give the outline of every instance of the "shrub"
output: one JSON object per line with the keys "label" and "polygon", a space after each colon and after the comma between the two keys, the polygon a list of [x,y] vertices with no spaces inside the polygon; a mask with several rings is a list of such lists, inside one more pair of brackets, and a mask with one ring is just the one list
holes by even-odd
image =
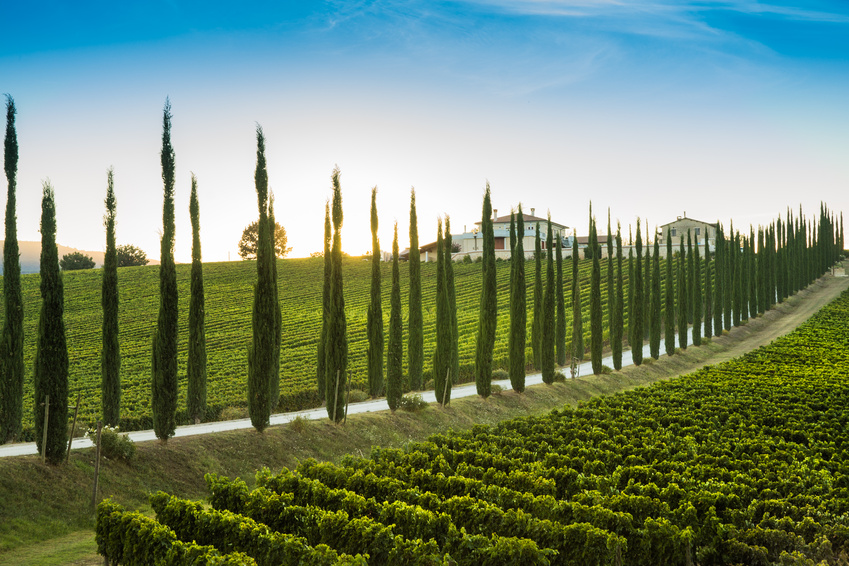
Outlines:
{"label": "shrub", "polygon": [[95,262],[93,258],[80,252],[72,252],[74,253],[65,254],[59,262],[61,270],[66,271],[85,269],[91,269],[95,267]]}
{"label": "shrub", "polygon": [[[613,373],[613,369],[606,365],[602,365],[601,370],[601,374],[609,374]],[[644,360],[644,364],[645,362],[647,360]]]}
{"label": "shrub", "polygon": [[491,384],[491,388],[490,391],[491,395],[499,395],[502,393],[503,389],[504,388],[500,385],[496,384]]}
{"label": "shrub", "polygon": [[509,375],[507,371],[503,369],[497,369],[492,372],[492,381],[499,380],[505,380],[509,379]]}
{"label": "shrub", "polygon": [[466,264],[471,264],[473,261],[470,255],[469,256],[468,254],[464,256],[462,262]]}
{"label": "shrub", "polygon": [[402,396],[398,407],[404,411],[413,412],[417,412],[428,407],[428,403],[424,400],[420,394],[409,394]]}
{"label": "shrub", "polygon": [[353,389],[349,391],[348,402],[351,403],[356,403],[368,400],[369,396],[367,392],[359,389]]}
{"label": "shrub", "polygon": [[301,415],[294,418],[290,423],[291,430],[297,433],[302,434],[310,429],[311,425],[311,421],[305,417]]}
{"label": "shrub", "polygon": [[[136,450],[136,446],[126,433],[120,435],[118,427],[103,426],[101,430],[100,443],[101,454],[108,459],[130,461],[134,457]],[[96,444],[97,442],[97,434],[96,429],[89,429],[86,435]]]}
{"label": "shrub", "polygon": [[560,371],[556,371],[553,378],[553,382],[565,382],[566,378],[564,374]]}

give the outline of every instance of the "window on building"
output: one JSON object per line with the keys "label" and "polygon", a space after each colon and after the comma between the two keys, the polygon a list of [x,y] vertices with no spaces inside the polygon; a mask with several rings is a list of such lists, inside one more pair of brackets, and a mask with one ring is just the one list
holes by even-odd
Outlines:
{"label": "window on building", "polygon": [[677,235],[677,229],[675,228],[671,228],[670,231],[670,237],[676,237]]}
{"label": "window on building", "polygon": [[497,250],[504,250],[505,248],[505,238],[503,237],[495,237],[494,240],[494,249]]}
{"label": "window on building", "polygon": [[694,229],[694,232],[695,236],[700,236],[700,227],[699,229],[698,227]]}

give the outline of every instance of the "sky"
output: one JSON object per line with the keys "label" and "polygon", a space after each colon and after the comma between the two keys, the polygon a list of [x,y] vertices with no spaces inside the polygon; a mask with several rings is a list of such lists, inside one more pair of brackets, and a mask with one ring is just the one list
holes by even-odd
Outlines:
{"label": "sky", "polygon": [[813,216],[823,201],[836,213],[849,209],[849,3],[835,1],[507,0],[255,2],[160,0],[118,3],[95,0],[74,3],[36,0],[5,5],[0,23],[0,92],[14,97],[19,151],[17,210],[19,240],[38,240],[42,183],[48,180],[55,188],[59,244],[98,252],[106,248],[103,221],[107,168],[114,167],[118,244],[134,244],[158,260],[162,218],[161,140],[163,108],[167,97],[172,105],[172,141],[176,156],[176,261],[191,262],[191,227],[188,209],[191,173],[198,179],[203,260],[236,260],[241,231],[258,217],[254,180],[257,124],[264,130],[270,187],[276,198],[275,218],[286,228],[293,258],[323,249],[324,206],[331,193],[331,171],[340,167],[344,212],[343,249],[354,256],[371,250],[369,210],[372,187],[377,187],[381,248],[389,251],[396,221],[401,249],[408,247],[410,190],[416,188],[420,243],[435,241],[437,218],[449,214],[454,234],[479,222],[486,183],[499,216],[520,204],[586,235],[590,202],[605,234],[608,209],[625,230],[640,218],[653,228],[683,216],[744,228],[769,222],[790,207]]}

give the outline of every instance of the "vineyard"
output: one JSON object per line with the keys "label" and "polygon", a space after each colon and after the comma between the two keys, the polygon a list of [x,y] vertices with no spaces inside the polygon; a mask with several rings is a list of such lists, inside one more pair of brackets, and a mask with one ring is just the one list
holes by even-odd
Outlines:
{"label": "vineyard", "polygon": [[[207,344],[208,358],[208,420],[216,420],[225,406],[246,406],[247,374],[247,347],[251,339],[251,311],[256,267],[254,261],[205,264]],[[317,342],[320,335],[323,259],[285,259],[278,262],[280,303],[283,314],[280,410],[296,410],[320,405],[315,379]],[[159,306],[159,267],[125,267],[119,270],[119,334],[121,350],[122,428],[128,430],[151,428],[151,343]],[[101,270],[64,272],[65,316],[70,364],[70,400],[82,394],[81,420],[94,422],[100,413],[100,362],[102,314],[100,302]],[[370,262],[352,258],[344,260],[344,280],[352,387],[366,389],[366,322],[369,296]],[[471,380],[480,301],[480,265],[457,263],[455,269],[462,381]],[[28,438],[32,433],[32,373],[40,303],[38,274],[23,276],[26,383],[24,405],[24,427]],[[180,375],[178,421],[185,424],[186,369],[190,265],[177,265],[180,335],[178,362]],[[422,280],[426,376],[429,372],[435,337],[435,263],[422,264]],[[509,262],[497,262],[499,323],[494,353],[495,367],[506,367],[508,324]],[[408,280],[402,268],[402,304],[404,308],[404,341],[408,340],[406,314]],[[581,260],[581,285],[588,290],[590,261]],[[589,337],[589,292],[585,289],[584,327]],[[529,308],[532,313],[533,268],[528,270]],[[390,277],[390,263],[382,264],[384,281]],[[384,304],[388,305],[390,285],[383,285]],[[388,327],[389,308],[384,313]],[[529,315],[528,335],[533,317]]]}
{"label": "vineyard", "polygon": [[[253,491],[242,481],[207,475],[211,507],[158,492],[150,498],[157,520],[125,512],[108,500],[99,507],[97,539],[101,554],[129,565],[125,549],[170,548],[171,541],[216,546],[206,552],[240,552],[229,563],[286,564],[308,563],[517,564],[609,565],[845,564],[849,547],[849,386],[845,372],[849,360],[849,291],[792,333],[742,357],[671,381],[554,411],[544,417],[522,418],[460,434],[440,434],[402,450],[374,448],[370,458],[347,457],[337,465],[310,460],[276,474],[260,470]],[[139,531],[162,534],[143,538]],[[135,520],[132,530],[121,526]]]}

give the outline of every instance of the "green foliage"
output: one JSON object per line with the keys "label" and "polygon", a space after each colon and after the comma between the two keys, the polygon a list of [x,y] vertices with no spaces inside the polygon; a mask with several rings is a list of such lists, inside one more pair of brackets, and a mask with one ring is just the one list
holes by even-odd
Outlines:
{"label": "green foliage", "polygon": [[330,297],[330,289],[332,265],[331,247],[332,233],[329,201],[327,201],[325,208],[323,265],[323,280],[321,332],[317,348],[317,385],[318,395],[321,400],[326,399],[326,357],[325,346],[327,342],[327,334],[329,327]]}
{"label": "green foliage", "polygon": [[590,203],[590,231],[589,246],[592,250],[592,271],[590,289],[591,364],[594,375],[600,374],[602,366],[603,329],[602,325],[601,284],[601,274],[600,261],[601,249],[598,243],[597,231],[595,219],[592,215],[592,207]]}
{"label": "green foliage", "polygon": [[483,251],[482,274],[482,287],[476,345],[475,372],[476,390],[479,396],[486,398],[490,395],[491,380],[493,360],[493,350],[497,328],[497,278],[495,260],[495,250],[490,188],[487,182],[483,201],[481,226]]}
{"label": "green foliage", "polygon": [[205,321],[205,299],[200,237],[199,203],[197,193],[197,181],[193,173],[191,178],[190,213],[193,237],[192,242],[191,293],[189,312],[189,330],[187,380],[187,412],[190,419],[199,424],[205,417],[207,406],[207,363]]}
{"label": "green foliage", "polygon": [[410,393],[402,396],[399,402],[398,407],[402,410],[409,412],[417,412],[427,408],[429,404],[422,398],[421,394],[415,393]]}
{"label": "green foliage", "polygon": [[[121,460],[128,462],[134,458],[136,451],[136,445],[126,433],[121,434],[118,428],[106,425],[101,428],[100,445],[101,455],[110,460]],[[97,446],[97,435],[96,428],[92,428],[87,431],[86,436]]]}
{"label": "green foliage", "polygon": [[525,387],[527,320],[526,289],[524,251],[524,222],[522,209],[520,203],[516,216],[515,233],[511,239],[515,243],[511,251],[510,306],[509,357],[509,375],[511,382],[511,387],[518,392],[523,392]]}
{"label": "green foliage", "polygon": [[390,302],[389,337],[387,355],[387,384],[386,397],[390,409],[394,411],[400,403],[402,394],[403,364],[403,330],[401,306],[400,276],[398,263],[399,257],[397,221],[394,229],[391,289]]}
{"label": "green foliage", "polygon": [[658,238],[655,237],[654,244],[654,248],[651,261],[652,265],[650,309],[651,313],[650,320],[650,350],[652,358],[658,359],[660,354],[661,328],[662,317],[661,302],[661,296],[662,290],[660,274],[660,251]]}
{"label": "green foliage", "polygon": [[415,191],[411,188],[410,221],[409,233],[410,241],[409,267],[408,332],[408,372],[411,390],[419,390],[423,388],[423,366],[424,362],[423,345],[423,324],[422,303],[421,272],[415,199]]}
{"label": "green foliage", "polygon": [[546,245],[546,282],[544,298],[542,337],[542,378],[544,383],[551,384],[553,380],[555,368],[555,292],[556,294],[555,284],[553,246],[553,233],[550,212],[548,218]]}
{"label": "green foliage", "polygon": [[[259,225],[258,221],[254,221],[244,229],[240,240],[238,244],[239,249],[238,254],[244,260],[251,260],[257,258],[257,252],[259,244]],[[275,258],[284,259],[291,252],[291,247],[287,247],[288,240],[285,228],[277,222],[270,225],[274,226],[273,249]]]}
{"label": "green foliage", "polygon": [[68,271],[86,269],[93,269],[95,266],[95,262],[93,258],[81,252],[73,252],[64,255],[60,260],[59,264],[62,271]]}
{"label": "green foliage", "polygon": [[[567,360],[566,343],[566,320],[564,290],[563,273],[562,246],[563,248],[562,235],[558,233],[555,253],[556,267],[556,281],[555,285],[556,293],[556,322],[555,341],[556,363],[560,366],[564,366]],[[612,308],[607,310],[612,313]],[[608,304],[612,304],[611,300]]]}
{"label": "green foliage", "polygon": [[[35,362],[34,387],[36,403],[34,416],[38,451],[52,464],[60,464],[64,459],[67,441],[68,401],[68,367],[69,363],[64,320],[64,291],[55,238],[56,232],[56,218],[54,192],[49,182],[44,182],[43,189],[41,225],[42,243],[40,269],[42,307],[40,311],[38,341]],[[44,403],[50,403],[46,424],[44,417],[47,407]],[[42,435],[45,423],[47,427],[46,438]]]}
{"label": "green foliage", "polygon": [[147,265],[149,262],[144,251],[137,247],[129,244],[125,244],[117,247],[116,253],[117,255],[117,267],[130,267]]}
{"label": "green foliage", "polygon": [[4,169],[8,184],[5,217],[5,236],[3,253],[4,320],[0,342],[0,443],[14,441],[20,436],[22,428],[24,384],[24,331],[23,327],[24,315],[20,273],[19,250],[17,237],[16,208],[16,181],[18,158],[18,147],[15,123],[16,110],[13,98],[6,94],[6,124],[4,140]]}
{"label": "green foliage", "polygon": [[445,279],[447,295],[450,332],[450,357],[451,379],[452,384],[457,383],[459,379],[459,330],[456,303],[456,292],[454,272],[454,262],[451,254],[455,251],[450,230],[450,219],[446,214],[445,223],[445,230],[444,243]]}
{"label": "green foliage", "polygon": [[610,331],[610,337],[612,354],[614,369],[619,370],[622,366],[622,356],[624,321],[624,309],[623,256],[622,249],[621,228],[617,222],[616,245],[616,281],[615,304],[612,309],[613,311],[613,322]]}
{"label": "green foliage", "polygon": [[451,367],[451,331],[449,309],[449,304],[446,279],[444,240],[442,230],[442,222],[441,217],[438,221],[436,275],[436,343],[433,358],[433,377],[435,394],[438,403],[446,405],[450,399],[451,379],[450,371]]}
{"label": "green foliage", "polygon": [[156,330],[153,339],[152,364],[152,397],[153,429],[159,439],[166,440],[175,434],[178,389],[177,370],[178,325],[178,301],[174,252],[175,219],[174,214],[174,192],[175,156],[170,139],[171,123],[170,102],[166,99],[163,115],[163,127],[161,157],[162,175],[164,185],[163,198],[163,231],[161,241],[160,279],[159,292],[160,303]]}
{"label": "green foliage", "polygon": [[531,338],[534,364],[535,369],[542,369],[542,353],[543,347],[542,343],[544,328],[544,306],[542,268],[542,253],[539,221],[535,226],[535,250],[534,254],[535,268],[533,303],[533,322]]}
{"label": "green foliage", "polygon": [[581,315],[581,287],[579,283],[579,250],[577,240],[577,234],[573,235],[572,258],[571,296],[572,314],[572,324],[571,359],[580,361],[584,359],[583,324],[583,319]]}
{"label": "green foliage", "polygon": [[703,306],[701,263],[698,242],[696,242],[689,253],[693,256],[691,264],[693,267],[691,281],[693,289],[693,325],[692,329],[693,343],[697,347],[701,345],[702,312]]}
{"label": "green foliage", "polygon": [[368,361],[368,376],[369,392],[374,398],[383,394],[384,385],[383,368],[384,344],[383,313],[381,302],[381,270],[380,266],[381,256],[380,246],[377,234],[378,226],[378,218],[376,202],[377,188],[373,187],[371,195],[371,206],[370,219],[372,239],[371,269],[371,299],[367,315],[367,323],[368,345],[367,349]]}
{"label": "green foliage", "polygon": [[679,347],[683,350],[687,348],[688,341],[687,336],[688,325],[687,322],[688,300],[688,287],[686,275],[686,257],[683,237],[680,241],[680,248],[677,263],[677,319],[678,339]]}
{"label": "green foliage", "polygon": [[644,294],[643,277],[642,254],[642,242],[640,222],[638,218],[636,232],[636,257],[634,269],[634,284],[633,311],[630,316],[632,326],[631,339],[631,351],[633,363],[638,366],[642,363],[643,354],[644,318]]}
{"label": "green foliage", "polygon": [[326,407],[329,419],[339,422],[344,416],[344,396],[347,380],[348,356],[347,323],[343,290],[342,265],[341,232],[343,217],[340,177],[340,172],[337,166],[332,173],[333,196],[332,205],[333,237],[331,256],[330,291],[329,295],[328,328],[325,345],[326,363]]}
{"label": "green foliage", "polygon": [[106,209],[104,220],[106,231],[106,248],[102,272],[101,303],[103,313],[102,330],[101,375],[101,398],[103,422],[109,426],[118,426],[120,419],[121,396],[119,324],[119,298],[117,268],[117,253],[115,240],[116,200],[114,192],[113,170],[110,168],[107,173],[107,194],[104,202]]}

